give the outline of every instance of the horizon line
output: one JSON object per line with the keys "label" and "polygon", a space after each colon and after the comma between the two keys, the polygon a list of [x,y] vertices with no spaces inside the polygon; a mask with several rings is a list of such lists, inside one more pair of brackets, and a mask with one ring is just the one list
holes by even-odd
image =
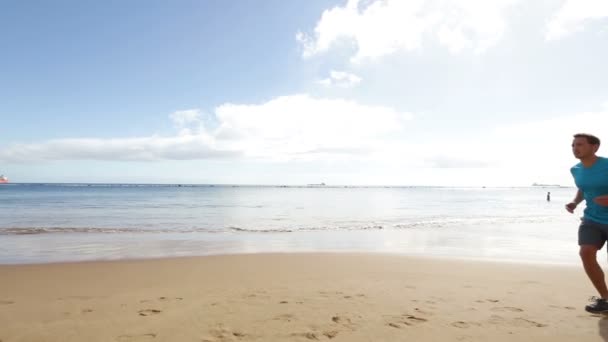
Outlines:
{"label": "horizon line", "polygon": [[320,183],[298,184],[277,184],[229,183],[140,183],[118,182],[10,182],[2,185],[94,185],[110,185],[153,186],[188,186],[192,187],[217,186],[248,187],[311,187],[322,188],[351,187],[423,187],[450,188],[575,188],[571,185],[566,186],[558,184],[542,184],[534,183],[530,185],[440,185],[400,185],[380,184],[368,185],[346,184],[332,184]]}

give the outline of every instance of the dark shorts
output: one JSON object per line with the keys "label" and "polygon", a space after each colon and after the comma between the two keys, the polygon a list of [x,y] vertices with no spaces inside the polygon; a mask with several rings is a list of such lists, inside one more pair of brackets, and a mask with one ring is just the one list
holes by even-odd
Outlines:
{"label": "dark shorts", "polygon": [[583,219],[579,227],[578,234],[578,241],[579,245],[594,245],[601,249],[604,244],[608,239],[608,224],[603,224],[592,221],[587,219]]}

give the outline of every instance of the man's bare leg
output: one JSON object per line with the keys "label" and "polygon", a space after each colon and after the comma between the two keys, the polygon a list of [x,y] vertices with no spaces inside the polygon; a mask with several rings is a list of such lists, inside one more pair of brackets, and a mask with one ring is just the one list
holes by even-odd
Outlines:
{"label": "man's bare leg", "polygon": [[581,245],[579,254],[583,263],[584,268],[587,275],[598,292],[601,298],[608,299],[608,290],[605,279],[604,273],[601,267],[597,261],[597,253],[598,249],[597,246],[591,245]]}

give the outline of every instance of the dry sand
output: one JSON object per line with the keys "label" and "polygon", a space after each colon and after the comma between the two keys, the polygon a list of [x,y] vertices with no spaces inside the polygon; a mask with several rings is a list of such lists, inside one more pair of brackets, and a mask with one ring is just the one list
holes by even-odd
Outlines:
{"label": "dry sand", "polygon": [[263,254],[131,261],[74,263],[39,265],[0,266],[0,341],[330,341],[608,341],[608,319],[586,313],[583,309],[587,298],[595,293],[581,268],[561,266],[540,266],[472,261],[457,261],[378,254]]}

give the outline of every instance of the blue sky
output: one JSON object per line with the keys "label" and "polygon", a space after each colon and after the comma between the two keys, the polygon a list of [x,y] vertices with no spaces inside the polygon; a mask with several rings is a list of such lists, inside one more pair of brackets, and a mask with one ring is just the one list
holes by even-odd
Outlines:
{"label": "blue sky", "polygon": [[534,182],[571,184],[568,167],[575,162],[569,149],[573,132],[588,131],[608,140],[608,2],[597,0],[396,1],[286,1],[193,1],[17,2],[5,4],[0,15],[0,41],[3,47],[0,68],[0,170],[15,182],[129,182],[156,183],[302,184],[324,182],[331,184],[452,185],[528,185]]}

